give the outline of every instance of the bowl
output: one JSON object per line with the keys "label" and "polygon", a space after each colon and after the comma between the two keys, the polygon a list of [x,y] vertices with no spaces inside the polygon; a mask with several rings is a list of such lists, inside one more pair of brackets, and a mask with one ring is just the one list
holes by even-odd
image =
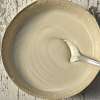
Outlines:
{"label": "bowl", "polygon": [[91,65],[80,62],[75,63],[71,64],[69,63],[70,51],[67,46],[62,40],[63,39],[70,39],[74,42],[76,43],[76,44],[84,54],[95,57],[95,58],[100,59],[100,31],[95,19],[89,12],[85,10],[81,7],[73,3],[66,0],[37,0],[25,8],[15,16],[15,17],[11,22],[7,28],[5,34],[3,38],[1,54],[2,54],[2,59],[5,69],[12,80],[18,87],[30,94],[34,96],[40,96],[41,98],[56,99],[68,97],[70,97],[79,93],[85,89],[94,79],[98,73],[99,72],[99,68],[94,67]]}

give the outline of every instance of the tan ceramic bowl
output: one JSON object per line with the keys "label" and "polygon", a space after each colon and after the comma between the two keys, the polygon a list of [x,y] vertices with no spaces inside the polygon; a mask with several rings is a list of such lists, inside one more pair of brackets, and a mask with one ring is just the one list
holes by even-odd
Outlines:
{"label": "tan ceramic bowl", "polygon": [[[89,66],[90,65],[83,65],[86,67],[83,67],[80,64],[80,67],[76,67],[77,71],[82,70],[82,75],[80,74],[74,81],[74,78],[71,79],[69,74],[69,79],[71,80],[70,84],[67,84],[67,81],[66,81],[68,77],[65,76],[65,84],[66,84],[64,89],[56,90],[57,89],[51,90],[45,90],[42,88],[40,88],[33,84],[34,85],[29,85],[27,81],[27,78],[22,79],[24,78],[20,75],[23,74],[18,71],[20,70],[16,70],[16,66],[17,67],[13,60],[12,55],[12,48],[14,44],[13,44],[17,34],[28,19],[30,19],[30,16],[35,15],[35,13],[40,14],[39,9],[43,10],[42,11],[42,12],[46,11],[48,12],[52,7],[52,10],[56,8],[57,9],[63,9],[67,13],[72,16],[72,18],[74,17],[80,21],[80,26],[85,27],[85,31],[87,32],[93,37],[94,41],[92,45],[93,49],[93,54],[91,55],[98,59],[100,59],[100,33],[98,25],[96,23],[95,19],[85,10],[79,6],[70,2],[69,2],[66,0],[37,0],[32,4],[27,7],[18,14],[13,20],[8,27],[5,33],[2,44],[2,58],[4,65],[5,68],[10,77],[15,83],[18,87],[34,96],[34,95],[36,96],[45,97],[51,99],[56,99],[60,98],[69,97],[79,93],[80,92],[88,86],[93,80],[99,71],[99,69],[94,67]],[[72,75],[73,71],[71,72],[72,69],[69,69],[69,70]],[[62,73],[54,73],[59,75]],[[58,81],[58,83],[60,87],[60,83]],[[35,76],[34,75],[33,82],[35,77],[36,80]],[[85,43],[84,39],[81,41],[84,41]],[[72,25],[68,26],[71,27],[71,26]],[[25,63],[24,60],[23,63]],[[42,82],[41,85],[43,85]],[[74,23],[73,21],[72,23]],[[33,69],[34,71],[34,68]],[[24,74],[24,71],[23,72]],[[49,79],[49,76],[48,77]]]}

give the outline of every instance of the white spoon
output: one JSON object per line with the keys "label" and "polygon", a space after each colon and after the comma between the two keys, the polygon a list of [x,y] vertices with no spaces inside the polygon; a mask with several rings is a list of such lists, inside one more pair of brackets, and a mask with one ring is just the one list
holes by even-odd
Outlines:
{"label": "white spoon", "polygon": [[96,60],[81,53],[80,51],[75,44],[68,40],[64,40],[65,42],[65,44],[66,42],[70,50],[71,54],[70,61],[71,63],[80,61],[85,62],[89,64],[94,65],[97,67],[100,67],[100,61]]}

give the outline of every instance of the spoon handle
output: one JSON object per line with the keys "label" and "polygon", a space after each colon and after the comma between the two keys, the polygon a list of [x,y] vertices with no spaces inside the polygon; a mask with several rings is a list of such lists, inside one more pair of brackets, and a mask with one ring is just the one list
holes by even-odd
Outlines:
{"label": "spoon handle", "polygon": [[100,61],[94,59],[87,56],[81,54],[80,59],[79,57],[80,61],[81,61],[85,62],[89,64],[94,65],[98,67],[100,67]]}

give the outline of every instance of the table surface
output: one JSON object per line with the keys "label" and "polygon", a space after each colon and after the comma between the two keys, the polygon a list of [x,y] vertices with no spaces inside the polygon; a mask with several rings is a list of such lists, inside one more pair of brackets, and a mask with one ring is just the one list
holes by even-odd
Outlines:
{"label": "table surface", "polygon": [[[0,57],[0,100],[44,100],[42,99],[37,97],[31,96],[28,94],[19,89],[10,79],[4,69],[4,65],[3,67],[1,56]],[[4,33],[6,28],[15,15],[25,7],[35,1],[33,0],[0,0],[0,46],[1,48],[1,44]],[[73,97],[64,99],[65,100],[100,100],[100,74],[97,75],[97,76],[90,86],[81,93],[80,94]],[[99,4],[100,0],[70,0],[68,1],[74,2],[84,7],[85,8],[89,8],[87,7],[93,6],[97,7],[98,12],[100,8]]]}

